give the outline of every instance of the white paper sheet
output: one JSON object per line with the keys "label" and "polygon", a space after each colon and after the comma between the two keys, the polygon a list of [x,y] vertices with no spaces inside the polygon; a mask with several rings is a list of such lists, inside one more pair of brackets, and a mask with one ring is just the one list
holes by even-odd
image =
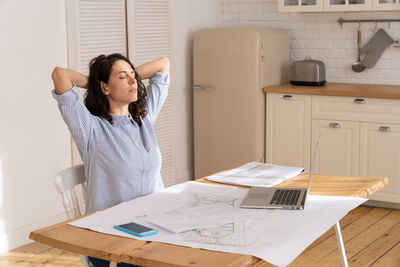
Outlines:
{"label": "white paper sheet", "polygon": [[[254,255],[275,265],[287,265],[295,259],[304,249],[325,232],[350,211],[367,200],[362,198],[350,197],[338,197],[309,195],[304,210],[263,210],[241,209],[238,206],[248,190],[229,187],[211,185],[194,182],[187,182],[166,189],[162,191],[129,201],[70,223],[72,225],[104,233],[144,240],[161,242],[225,252]],[[141,223],[152,227],[158,230],[159,234],[143,238],[138,238],[126,233],[114,229],[112,225],[126,223],[130,221]],[[201,218],[196,225],[196,219],[191,218],[192,210]],[[168,212],[175,212],[176,217],[171,216],[168,222],[167,217]],[[182,218],[191,226],[186,226]],[[173,233],[181,229],[185,232]],[[151,224],[150,220],[156,222]],[[157,215],[161,216],[157,220]]]}
{"label": "white paper sheet", "polygon": [[256,162],[249,162],[237,168],[224,172],[204,177],[208,180],[216,182],[230,184],[248,186],[257,186],[270,187],[280,183],[288,179],[296,176],[304,172],[304,168],[269,164]]}

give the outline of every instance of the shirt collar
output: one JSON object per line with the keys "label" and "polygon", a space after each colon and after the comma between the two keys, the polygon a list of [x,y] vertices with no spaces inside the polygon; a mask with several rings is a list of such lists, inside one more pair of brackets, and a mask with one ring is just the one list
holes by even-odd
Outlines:
{"label": "shirt collar", "polygon": [[110,114],[112,118],[113,125],[118,126],[124,121],[128,121],[129,119],[130,118],[126,115],[122,115]]}
{"label": "shirt collar", "polygon": [[118,127],[121,123],[125,122],[134,123],[132,124],[136,127],[138,127],[137,123],[132,119],[130,115],[118,115],[110,113],[111,117],[112,115],[113,125],[114,125]]}

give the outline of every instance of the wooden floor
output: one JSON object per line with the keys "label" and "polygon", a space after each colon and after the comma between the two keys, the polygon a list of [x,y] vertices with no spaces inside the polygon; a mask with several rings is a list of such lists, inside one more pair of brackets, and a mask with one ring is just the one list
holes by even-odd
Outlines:
{"label": "wooden floor", "polygon": [[[400,210],[392,209],[377,208],[365,206],[361,206],[352,211],[341,220],[340,222],[348,260],[349,266],[371,266],[400,267]],[[39,243],[32,243],[0,256],[0,267],[7,266],[19,267],[26,266],[80,266],[80,260],[77,255],[46,246]],[[334,230],[330,230],[308,247],[289,267],[306,266],[340,266],[340,260]],[[260,263],[257,267],[267,266],[266,264]]]}

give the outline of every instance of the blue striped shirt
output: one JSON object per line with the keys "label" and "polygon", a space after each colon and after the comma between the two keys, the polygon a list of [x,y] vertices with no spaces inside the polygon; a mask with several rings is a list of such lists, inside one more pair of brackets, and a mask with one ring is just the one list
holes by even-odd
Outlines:
{"label": "blue striped shirt", "polygon": [[113,125],[103,118],[92,115],[79,97],[76,86],[61,95],[57,95],[53,89],[53,97],[57,100],[61,114],[71,133],[85,166],[86,179],[86,213],[110,207],[115,205],[153,192],[164,187],[160,172],[162,162],[161,155],[154,131],[154,124],[160,110],[167,97],[170,77],[167,73],[157,72],[150,77],[147,89],[147,109],[148,114],[142,121],[141,127],[129,116],[121,116],[112,114]]}

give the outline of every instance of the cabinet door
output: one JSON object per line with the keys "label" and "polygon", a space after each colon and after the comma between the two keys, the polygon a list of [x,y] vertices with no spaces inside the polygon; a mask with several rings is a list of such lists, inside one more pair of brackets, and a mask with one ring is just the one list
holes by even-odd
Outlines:
{"label": "cabinet door", "polygon": [[361,123],[360,126],[360,163],[359,174],[363,177],[389,177],[389,184],[381,190],[375,193],[371,197],[371,199],[383,201],[395,202],[400,203],[400,125],[388,125]]}
{"label": "cabinet door", "polygon": [[322,1],[324,0],[278,0],[278,12],[319,12],[323,11],[322,8]]}
{"label": "cabinet door", "polygon": [[324,11],[362,11],[371,10],[371,0],[324,0],[324,5],[323,7]]}
{"label": "cabinet door", "polygon": [[268,93],[266,103],[267,103],[266,114],[266,162],[276,164],[309,168],[310,164],[310,140],[311,118],[311,96],[307,95],[296,95],[273,93]]}
{"label": "cabinet door", "polygon": [[315,173],[322,174],[342,176],[358,176],[358,163],[359,141],[359,123],[355,122],[349,122],[312,119],[312,145],[313,147],[319,135],[321,136],[320,145],[316,163]]}
{"label": "cabinet door", "polygon": [[400,10],[400,0],[372,0],[372,10],[385,10],[387,11]]}

